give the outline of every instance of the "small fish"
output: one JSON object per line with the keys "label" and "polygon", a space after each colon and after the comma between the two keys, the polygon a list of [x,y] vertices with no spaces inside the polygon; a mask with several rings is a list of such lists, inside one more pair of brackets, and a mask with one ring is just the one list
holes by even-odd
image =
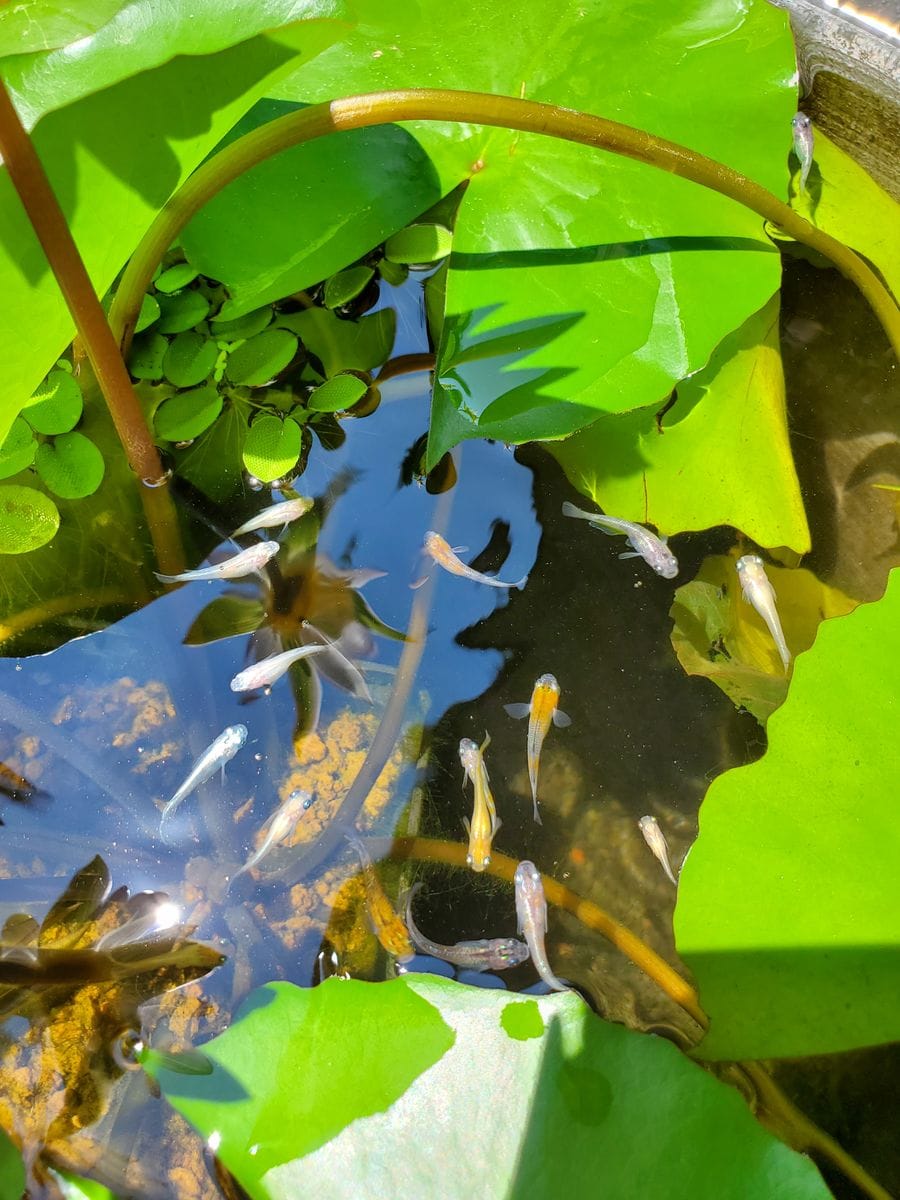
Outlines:
{"label": "small fish", "polygon": [[368,912],[375,934],[383,948],[401,963],[407,961],[414,956],[414,948],[404,922],[394,909],[382,886],[373,862],[362,840],[352,831],[344,834],[360,859]]}
{"label": "small fish", "polygon": [[589,521],[593,527],[612,536],[620,534],[625,535],[633,550],[619,555],[620,559],[640,557],[659,575],[667,579],[675,578],[678,573],[678,561],[666,544],[667,540],[654,534],[643,526],[623,519],[585,511],[566,501],[562,507],[563,515]]}
{"label": "small fish", "polygon": [[412,899],[423,885],[419,881],[407,892],[405,920],[412,943],[419,952],[448,962],[458,967],[477,972],[489,970],[497,971],[517,966],[528,959],[530,953],[526,944],[514,938],[502,938],[461,941],[452,945],[443,945],[432,941],[420,932],[412,918]]}
{"label": "small fish", "polygon": [[283,530],[291,522],[300,518],[310,511],[314,505],[314,500],[310,498],[300,497],[273,504],[263,509],[234,531],[232,538],[257,530],[282,526]]}
{"label": "small fish", "polygon": [[508,589],[521,589],[526,585],[528,576],[526,575],[516,582],[508,583],[476,571],[462,562],[444,538],[434,531],[430,531],[425,534],[424,550],[435,562],[450,573],[493,587]]}
{"label": "small fish", "polygon": [[157,578],[165,583],[199,581],[209,581],[238,578],[257,572],[279,552],[280,547],[278,543],[273,541],[259,542],[216,565],[171,575],[154,572]]}
{"label": "small fish", "polygon": [[505,712],[516,720],[530,716],[527,737],[527,762],[534,807],[534,819],[537,823],[542,824],[538,809],[537,792],[539,765],[542,746],[551,724],[564,729],[571,724],[571,719],[557,707],[560,691],[559,683],[552,674],[543,674],[535,683],[530,703],[505,704]]}
{"label": "small fish", "polygon": [[544,941],[548,923],[546,902],[541,875],[532,861],[524,860],[517,866],[514,878],[515,884],[515,899],[519,933],[523,934],[533,962],[541,978],[552,990],[563,991],[571,990],[555,976],[548,963]]}
{"label": "small fish", "polygon": [[330,648],[325,645],[316,644],[302,646],[272,655],[241,671],[231,680],[230,687],[233,692],[240,692],[269,687],[283,675],[293,663],[312,655],[321,653]]}
{"label": "small fish", "polygon": [[254,867],[279,843],[287,839],[293,832],[301,818],[313,803],[313,797],[305,791],[298,789],[291,793],[288,797],[264,823],[259,831],[262,837],[256,849],[247,861],[237,871],[230,882]]}
{"label": "small fish", "polygon": [[774,641],[786,673],[791,661],[791,655],[786,643],[776,607],[776,594],[767,576],[762,559],[756,555],[746,555],[737,560],[736,567],[741,584],[744,599],[749,602],[766,624]]}
{"label": "small fish", "polygon": [[800,164],[799,192],[803,193],[806,189],[807,181],[813,161],[814,149],[814,137],[810,117],[799,111],[792,119],[793,150]]}
{"label": "small fish", "polygon": [[484,759],[484,751],[490,743],[490,738],[487,734],[481,748],[472,739],[462,739],[459,744],[459,758],[464,770],[464,780],[472,781],[474,792],[473,814],[471,823],[464,817],[464,824],[469,835],[469,845],[466,862],[477,872],[481,872],[490,864],[492,841],[502,823],[498,819],[489,781],[489,777]]}
{"label": "small fish", "polygon": [[655,817],[648,815],[640,818],[638,825],[646,843],[663,868],[670,881],[677,886],[677,879],[670,864],[667,841]]}
{"label": "small fish", "polygon": [[225,729],[198,758],[193,765],[186,779],[163,808],[160,820],[160,836],[165,840],[165,826],[187,795],[210,778],[217,770],[221,769],[224,777],[224,768],[246,741],[248,733],[247,727],[242,724],[236,724]]}

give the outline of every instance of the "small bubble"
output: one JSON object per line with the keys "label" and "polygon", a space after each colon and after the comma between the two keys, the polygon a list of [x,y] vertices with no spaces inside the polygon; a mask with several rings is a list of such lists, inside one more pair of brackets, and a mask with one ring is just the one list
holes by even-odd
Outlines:
{"label": "small bubble", "polygon": [[129,1029],[113,1042],[111,1049],[112,1058],[122,1070],[131,1071],[140,1069],[141,1065],[140,1059],[144,1050],[144,1044],[137,1029]]}
{"label": "small bubble", "polygon": [[166,470],[162,476],[154,480],[146,478],[141,480],[142,484],[147,488],[154,489],[162,487],[166,485],[172,477],[173,473],[172,468]]}
{"label": "small bubble", "polygon": [[23,668],[21,663],[17,663],[15,667],[16,672],[21,672]]}
{"label": "small bubble", "polygon": [[261,491],[264,485],[258,478],[248,473],[245,476],[245,480],[248,487],[253,491]]}
{"label": "small bubble", "polygon": [[189,447],[194,444],[195,439],[193,438],[184,440],[174,443],[176,449],[184,449]]}
{"label": "small bubble", "polygon": [[256,753],[254,756],[254,760],[257,762],[261,762],[263,759],[263,755],[260,753]]}

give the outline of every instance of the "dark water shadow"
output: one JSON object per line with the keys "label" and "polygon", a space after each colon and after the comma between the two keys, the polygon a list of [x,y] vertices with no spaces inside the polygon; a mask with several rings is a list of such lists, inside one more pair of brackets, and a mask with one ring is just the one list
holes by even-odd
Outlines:
{"label": "dark water shadow", "polygon": [[594,244],[576,247],[543,248],[475,253],[454,251],[451,256],[451,266],[458,270],[478,270],[576,265],[611,261],[671,253],[733,251],[751,253],[778,254],[777,248],[753,238],[704,236],[672,236],[668,237],[639,239],[628,242]]}

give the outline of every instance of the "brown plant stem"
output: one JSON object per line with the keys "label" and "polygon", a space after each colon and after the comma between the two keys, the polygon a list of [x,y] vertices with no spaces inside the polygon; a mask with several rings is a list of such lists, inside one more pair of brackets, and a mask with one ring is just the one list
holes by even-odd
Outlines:
{"label": "brown plant stem", "polygon": [[164,471],[122,358],[63,213],[32,143],[20,120],[4,84],[0,79],[0,152],[25,211],[45,254],[75,323],[81,342],[90,361],[130,464],[140,479],[160,480]]}
{"label": "brown plant stem", "polygon": [[675,143],[607,119],[561,107],[497,95],[441,89],[406,89],[349,97],[314,105],[281,117],[237,139],[197,169],[162,209],[141,241],[125,271],[109,315],[118,343],[127,348],[145,291],[162,256],[194,214],[222,188],[260,162],[286,148],[339,131],[414,120],[472,123],[538,133],[579,143],[635,159],[690,180],[733,199],[779,227],[791,237],[819,251],[858,286],[879,319],[896,353],[900,356],[900,308],[870,267],[853,251],[811,224],[766,189],[726,166]]}

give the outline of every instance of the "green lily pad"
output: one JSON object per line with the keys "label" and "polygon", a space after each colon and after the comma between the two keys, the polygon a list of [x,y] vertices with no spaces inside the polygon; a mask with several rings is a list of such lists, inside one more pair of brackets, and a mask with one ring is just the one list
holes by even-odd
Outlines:
{"label": "green lily pad", "polygon": [[38,448],[35,459],[36,470],[47,488],[56,495],[65,499],[77,499],[90,495],[96,491],[103,479],[105,468],[103,456],[98,447],[87,437],[74,431],[57,437],[53,441],[44,443]]}
{"label": "green lily pad", "polygon": [[33,488],[8,484],[0,486],[0,554],[23,554],[43,546],[53,538],[59,528],[60,516],[57,507],[50,498]]}
{"label": "green lily pad", "polygon": [[176,335],[169,345],[163,363],[165,378],[177,388],[190,388],[202,382],[209,377],[215,365],[219,350],[214,342],[197,331],[187,331]]}
{"label": "green lily pad", "polygon": [[810,536],[791,451],[786,418],[784,380],[778,341],[778,297],[722,342],[704,369],[678,386],[675,402],[664,412],[659,405],[624,415],[602,418],[571,438],[549,447],[575,485],[609,514],[654,525],[666,535],[724,525],[734,525],[763,547],[787,546],[802,554],[810,548]]}
{"label": "green lily pad", "polygon": [[264,414],[252,422],[248,432],[243,451],[243,461],[247,470],[261,482],[272,482],[286,476],[296,464],[299,458],[302,441],[302,430],[296,422],[289,418],[283,420],[273,415]]}
{"label": "green lily pad", "polygon": [[0,478],[8,478],[32,464],[37,450],[37,444],[31,426],[20,416],[14,422],[6,439],[0,447]]}
{"label": "green lily pad", "polygon": [[47,435],[69,432],[79,422],[83,409],[83,396],[77,381],[67,371],[55,370],[50,372],[43,384],[36,390],[26,406],[23,415],[36,432]]}
{"label": "green lily pad", "polygon": [[324,303],[327,308],[333,309],[342,307],[359,295],[374,277],[374,269],[370,267],[356,266],[339,272],[328,279],[325,284],[324,291]]}
{"label": "green lily pad", "polygon": [[285,328],[265,330],[241,343],[229,355],[226,367],[227,376],[232,383],[250,386],[261,386],[268,383],[288,365],[297,353],[298,338]]}
{"label": "green lily pad", "polygon": [[[530,999],[416,975],[381,984],[332,979],[311,990],[276,982],[254,992],[227,1031],[199,1049],[214,1064],[211,1075],[190,1077],[157,1068],[152,1072],[170,1103],[206,1138],[216,1132],[219,1157],[254,1200],[286,1200],[315,1193],[326,1178],[330,1200],[393,1196],[441,1196],[443,1200],[527,1196],[530,1200],[585,1195],[585,1180],[601,1180],[604,1200],[722,1199],[739,1179],[742,1200],[770,1200],[776,1191],[795,1200],[825,1200],[830,1194],[811,1161],[780,1144],[755,1121],[740,1096],[689,1061],[671,1043],[601,1021],[573,993]],[[437,1112],[426,1137],[412,1135],[425,1114]]]}
{"label": "green lily pad", "polygon": [[154,382],[162,379],[164,371],[164,361],[169,348],[169,341],[153,328],[134,338],[128,360],[128,370],[134,379]]}
{"label": "green lily pad", "polygon": [[208,429],[219,416],[223,407],[223,399],[214,385],[206,385],[174,396],[164,401],[154,413],[154,428],[157,436],[161,439],[174,442],[190,441]]}
{"label": "green lily pad", "polygon": [[185,287],[196,279],[199,273],[190,263],[182,262],[174,265],[161,272],[154,280],[154,286],[158,292],[167,293],[174,293]]}
{"label": "green lily pad", "polygon": [[25,1191],[26,1181],[24,1165],[19,1151],[4,1130],[0,1127],[0,1200],[20,1200]]}
{"label": "green lily pad", "polygon": [[[677,589],[670,614],[674,622],[671,641],[680,663],[688,674],[708,677],[729,696],[738,707],[746,708],[763,724],[787,696],[789,682],[773,640],[762,619],[742,595],[735,564],[742,551],[736,548],[729,555],[706,558],[695,579]],[[766,564],[766,571],[776,593],[778,611],[788,647],[794,657],[812,646],[822,619],[844,615],[852,611],[858,602],[817,579],[810,571],[800,568],[789,569]]]}
{"label": "green lily pad", "polygon": [[339,374],[334,376],[312,392],[307,401],[307,408],[319,412],[339,412],[348,410],[361,400],[368,390],[367,384],[357,376],[349,374]]}
{"label": "green lily pad", "polygon": [[38,52],[64,46],[92,35],[116,14],[124,5],[127,0],[28,0],[7,8],[0,17],[0,56],[15,55]]}
{"label": "green lily pad", "polygon": [[701,1003],[711,1019],[711,1029],[698,1052],[709,1058],[740,1059],[823,1054],[900,1039],[897,981],[900,976],[900,871],[900,813],[896,801],[896,781],[900,774],[900,742],[885,732],[885,715],[895,712],[900,688],[900,571],[894,570],[883,599],[822,625],[812,648],[797,659],[787,700],[767,723],[769,750],[759,762],[724,773],[712,783],[700,811],[700,834],[681,873],[675,921],[677,948],[698,982]]}
{"label": "green lily pad", "polygon": [[242,316],[232,320],[213,320],[210,324],[210,332],[212,336],[221,341],[230,342],[251,338],[262,332],[271,322],[273,315],[273,310],[269,305],[249,312]]}
{"label": "green lily pad", "polygon": [[384,250],[386,259],[395,264],[429,264],[445,258],[451,253],[453,235],[451,230],[438,224],[421,223],[411,225],[388,238]]}
{"label": "green lily pad", "polygon": [[141,307],[135,327],[135,333],[138,334],[142,332],[157,321],[160,315],[160,307],[156,297],[151,295],[144,295]]}
{"label": "green lily pad", "polygon": [[160,318],[156,327],[159,332],[165,334],[175,334],[192,329],[207,317],[210,307],[209,300],[198,290],[187,290],[169,296],[163,295],[159,297]]}
{"label": "green lily pad", "polygon": [[298,334],[306,349],[320,361],[327,377],[349,370],[369,371],[382,364],[390,355],[396,333],[396,314],[394,309],[383,309],[354,321],[341,319],[332,311],[324,308],[314,307],[297,313],[278,315],[277,324]]}

